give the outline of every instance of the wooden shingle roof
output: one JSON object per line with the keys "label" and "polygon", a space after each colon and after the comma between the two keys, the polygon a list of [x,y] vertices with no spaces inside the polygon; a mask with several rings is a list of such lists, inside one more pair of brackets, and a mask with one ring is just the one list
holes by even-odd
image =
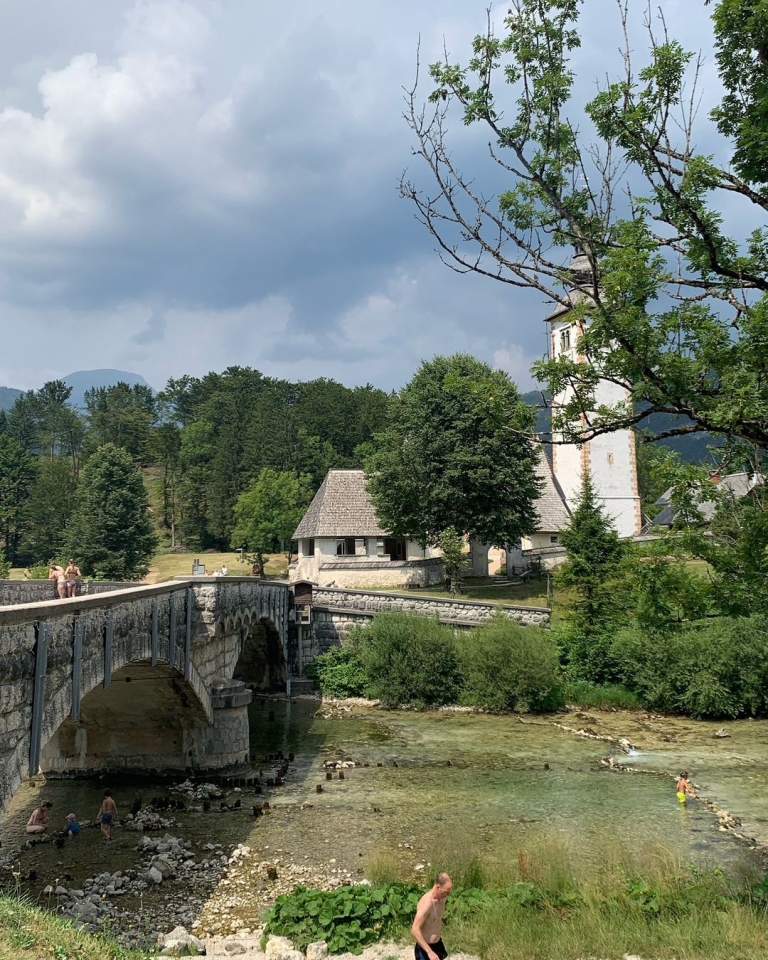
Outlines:
{"label": "wooden shingle roof", "polygon": [[540,494],[535,503],[537,518],[536,533],[557,533],[569,526],[571,517],[570,511],[566,503],[564,495],[552,472],[549,461],[545,454],[540,447],[536,473],[543,482]]}
{"label": "wooden shingle roof", "polygon": [[294,539],[334,537],[382,537],[387,535],[380,525],[367,492],[364,471],[335,469],[329,471],[294,534]]}

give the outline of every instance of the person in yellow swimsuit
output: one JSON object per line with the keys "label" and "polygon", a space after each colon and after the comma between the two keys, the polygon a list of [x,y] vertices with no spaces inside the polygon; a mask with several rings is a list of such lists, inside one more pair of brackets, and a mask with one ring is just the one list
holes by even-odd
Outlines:
{"label": "person in yellow swimsuit", "polygon": [[686,804],[688,795],[695,797],[697,796],[695,790],[688,780],[688,772],[682,772],[677,780],[676,787],[676,795],[679,803],[683,805]]}

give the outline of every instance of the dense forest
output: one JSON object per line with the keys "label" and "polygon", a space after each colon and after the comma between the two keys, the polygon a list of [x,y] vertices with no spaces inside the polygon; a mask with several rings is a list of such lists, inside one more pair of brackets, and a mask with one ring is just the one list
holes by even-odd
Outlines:
{"label": "dense forest", "polygon": [[329,468],[359,466],[364,446],[383,425],[388,394],[369,386],[350,388],[328,379],[294,383],[268,377],[251,368],[231,367],[223,372],[171,380],[159,395],[143,384],[98,387],[86,392],[84,411],[71,407],[71,388],[61,381],[51,381],[38,390],[20,394],[9,411],[0,411],[0,553],[17,566],[46,562],[61,549],[74,506],[83,465],[100,447],[110,443],[125,451],[142,470],[149,491],[156,531],[167,548],[183,544],[192,549],[229,548],[237,498],[265,467],[308,475],[316,489]]}

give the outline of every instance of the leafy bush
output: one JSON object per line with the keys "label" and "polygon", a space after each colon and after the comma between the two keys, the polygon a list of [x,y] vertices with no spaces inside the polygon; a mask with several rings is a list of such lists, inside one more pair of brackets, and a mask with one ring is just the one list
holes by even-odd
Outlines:
{"label": "leafy bush", "polygon": [[41,564],[37,565],[33,565],[28,568],[31,579],[47,579],[49,571],[49,565],[45,564]]}
{"label": "leafy bush", "polygon": [[384,613],[376,615],[370,625],[353,632],[349,642],[358,646],[361,665],[369,680],[368,692],[389,707],[407,704],[418,706],[441,705],[458,702],[460,683],[455,640],[452,629],[442,625],[436,620],[412,616],[402,613]]}
{"label": "leafy bush", "polygon": [[11,567],[11,563],[0,554],[0,579],[4,579],[8,577],[10,572]]}
{"label": "leafy bush", "polygon": [[319,940],[326,940],[330,953],[351,952],[357,954],[367,945],[381,939],[391,930],[412,922],[421,892],[416,884],[394,883],[372,887],[365,885],[343,886],[329,892],[298,887],[291,894],[279,896],[266,916],[264,936],[277,935],[290,938],[298,949],[305,950],[309,943]]}
{"label": "leafy bush", "polygon": [[533,627],[523,627],[500,613],[474,631],[467,631],[458,641],[459,656],[463,679],[462,702],[495,710],[510,709],[525,712],[541,712],[555,709],[563,703],[560,683],[558,650],[549,632]]}
{"label": "leafy bush", "polygon": [[615,651],[623,670],[625,683],[638,693],[646,706],[663,711],[688,714],[697,718],[718,718],[762,715],[768,711],[768,622],[763,616],[703,621],[689,624],[677,631],[662,634],[643,631],[636,627],[624,630],[616,638]]}
{"label": "leafy bush", "polygon": [[362,668],[356,651],[348,647],[335,647],[316,657],[313,664],[306,671],[308,677],[313,679],[317,687],[325,697],[342,698],[364,695],[368,682],[368,677]]}

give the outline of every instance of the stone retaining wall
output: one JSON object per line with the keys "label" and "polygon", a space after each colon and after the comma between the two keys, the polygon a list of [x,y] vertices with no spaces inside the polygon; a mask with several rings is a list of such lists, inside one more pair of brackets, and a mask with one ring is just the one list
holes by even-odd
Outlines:
{"label": "stone retaining wall", "polygon": [[312,627],[302,631],[301,656],[303,666],[311,663],[316,656],[344,642],[354,626],[371,621],[377,612],[393,610],[438,618],[441,622],[462,630],[474,628],[498,611],[524,625],[549,627],[551,611],[547,608],[493,604],[471,601],[455,601],[398,594],[316,588],[313,593]]}
{"label": "stone retaining wall", "polygon": [[313,605],[326,608],[338,608],[349,611],[365,612],[372,616],[375,612],[386,611],[406,612],[426,616],[435,616],[447,622],[455,622],[459,625],[473,626],[483,622],[493,615],[499,612],[524,626],[536,626],[549,627],[551,615],[550,608],[507,604],[503,605],[467,600],[455,600],[401,593],[336,589],[317,587],[313,592]]}

